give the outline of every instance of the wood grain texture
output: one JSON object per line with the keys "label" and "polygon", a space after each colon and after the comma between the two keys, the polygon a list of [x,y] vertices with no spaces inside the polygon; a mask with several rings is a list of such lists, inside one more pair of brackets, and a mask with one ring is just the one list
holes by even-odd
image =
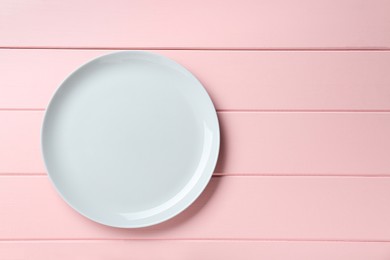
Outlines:
{"label": "wood grain texture", "polygon": [[390,178],[386,177],[367,178],[363,177],[214,177],[200,198],[182,214],[162,224],[142,229],[122,229],[112,228],[95,223],[78,214],[66,204],[56,193],[46,176],[29,176],[4,177],[0,177],[0,192],[2,213],[0,217],[0,239],[148,239],[249,239],[272,240],[321,240],[354,241],[390,241],[390,226],[387,222],[390,218],[390,205],[388,201],[390,194]]}
{"label": "wood grain texture", "polygon": [[[139,0],[83,1],[2,0],[0,4],[0,259],[275,259],[328,259],[381,260],[390,259],[390,161],[388,157],[390,150],[390,20],[390,0],[308,0],[178,1]],[[97,56],[119,49],[152,49],[181,63],[197,76],[207,89],[219,111],[222,134],[221,156],[215,174],[206,190],[189,209],[166,223],[145,229],[129,230],[106,227],[88,220],[70,208],[57,194],[45,174],[39,147],[39,135],[44,110],[54,90],[68,74],[81,64]]]}
{"label": "wood grain texture", "polygon": [[[217,110],[358,110],[390,110],[390,52],[368,52],[356,51],[342,52],[338,51],[306,52],[264,51],[153,51],[167,56],[177,61],[186,67],[199,78],[211,96]],[[112,52],[110,51],[50,50],[0,50],[0,83],[1,87],[0,104],[0,109],[42,109],[46,107],[53,93],[66,76],[82,64],[98,56]]]}
{"label": "wood grain texture", "polygon": [[[390,129],[390,113],[385,112],[369,113],[354,113],[266,112],[247,113],[235,112],[218,112],[220,122],[222,138],[220,157],[216,170],[216,174],[231,175],[358,175],[374,176],[379,175],[390,175],[390,161],[387,157],[390,153],[390,140],[388,136]],[[0,174],[18,174],[45,173],[40,150],[40,129],[44,115],[44,111],[0,111],[0,124],[4,126],[0,128]]]}
{"label": "wood grain texture", "polygon": [[390,48],[390,17],[388,13],[390,3],[386,0],[321,0],[317,1],[303,0],[288,1],[276,0],[245,0],[237,4],[235,0],[222,1],[183,1],[175,0],[163,1],[153,0],[75,1],[45,1],[33,0],[23,1],[7,0],[1,2],[0,15],[0,47],[57,47],[162,48],[314,48]]}
{"label": "wood grain texture", "polygon": [[306,259],[327,260],[331,259],[378,260],[388,260],[390,255],[390,243],[338,242],[292,242],[241,241],[147,241],[131,240],[133,241],[45,241],[23,242],[0,242],[0,259],[36,259],[47,260],[51,259],[64,260],[83,260],[87,259],[102,260],[112,259],[119,260],[135,259],[144,260],[149,259],[172,260],[180,260],[184,259],[191,260],[239,259],[248,260],[268,259],[277,260]]}

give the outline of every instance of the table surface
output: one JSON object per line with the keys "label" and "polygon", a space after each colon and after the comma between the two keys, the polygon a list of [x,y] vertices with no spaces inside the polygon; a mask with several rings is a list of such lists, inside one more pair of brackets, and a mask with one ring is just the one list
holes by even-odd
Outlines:
{"label": "table surface", "polygon": [[[144,0],[80,1],[0,0],[0,259],[142,259],[316,259],[386,260],[390,258],[390,112],[390,0],[298,0],[290,1],[272,0],[214,1]],[[45,109],[53,92],[65,77],[81,64],[99,55],[125,49],[141,49],[163,54],[181,63],[201,80],[214,102],[220,119],[222,139],[220,158],[212,180],[200,198],[188,209],[178,216],[162,224],[142,229],[116,229],[95,223],[79,215],[60,198],[48,180],[40,154],[40,129]]]}

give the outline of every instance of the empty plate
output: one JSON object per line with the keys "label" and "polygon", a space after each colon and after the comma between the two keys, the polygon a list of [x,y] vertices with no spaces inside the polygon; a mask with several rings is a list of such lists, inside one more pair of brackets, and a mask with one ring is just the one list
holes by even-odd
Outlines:
{"label": "empty plate", "polygon": [[186,69],[168,58],[152,53],[140,51],[124,51],[110,54],[92,60],[75,71],[63,82],[54,95],[46,111],[41,135],[43,158],[49,175],[56,188],[65,201],[81,214],[97,222],[110,226],[131,228],[148,226],[159,223],[173,217],[185,209],[197,198],[207,185],[215,167],[219,151],[220,136],[217,115],[211,100],[200,82]]}

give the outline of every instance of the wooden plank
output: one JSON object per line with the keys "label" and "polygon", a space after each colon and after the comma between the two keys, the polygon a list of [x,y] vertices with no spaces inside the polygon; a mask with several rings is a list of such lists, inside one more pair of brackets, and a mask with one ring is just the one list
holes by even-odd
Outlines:
{"label": "wooden plank", "polygon": [[40,130],[43,119],[43,111],[28,111],[24,112],[14,111],[0,111],[0,172],[4,174],[13,173],[40,173],[45,172],[40,149]]}
{"label": "wooden plank", "polygon": [[[390,129],[390,113],[385,112],[367,113],[342,113],[280,112],[253,112],[249,113],[235,112],[218,112],[221,128],[222,141],[219,162],[216,169],[216,174],[251,175],[364,175],[370,176],[381,175],[390,175],[390,161],[387,157],[390,153],[390,140],[388,136]],[[1,174],[40,173],[45,172],[40,153],[40,129],[44,111],[0,111],[0,170]]]}
{"label": "wooden plank", "polygon": [[66,260],[71,259],[78,260],[93,259],[97,260],[116,259],[126,259],[133,258],[141,260],[153,259],[168,260],[195,259],[242,259],[253,260],[262,259],[285,260],[298,259],[308,259],[327,260],[331,259],[378,260],[388,260],[390,256],[390,243],[340,242],[292,242],[242,241],[145,241],[134,240],[136,241],[56,241],[10,242],[0,242],[0,258],[5,259],[40,259],[44,260],[49,259]]}
{"label": "wooden plank", "polygon": [[[368,52],[356,51],[342,52],[338,51],[304,52],[264,51],[236,51],[232,52],[218,51],[153,51],[167,56],[181,63],[195,74],[205,86],[212,98],[218,110],[379,110],[390,110],[390,52]],[[111,51],[48,50],[0,50],[0,109],[45,108],[55,90],[66,76],[80,65],[97,56],[109,53]]]}
{"label": "wooden plank", "polygon": [[177,0],[161,1],[156,0],[110,1],[46,1],[32,0],[24,1],[6,0],[1,2],[0,13],[0,47],[60,47],[159,48],[313,48],[390,48],[390,17],[388,13],[390,3],[386,0],[321,0],[317,1],[303,0],[288,1],[278,0],[262,0],[258,1],[246,0],[238,2],[233,0],[223,1],[181,1]]}
{"label": "wooden plank", "polygon": [[390,162],[388,155],[390,151],[390,139],[388,135],[390,128],[390,113],[241,113],[219,113],[222,136],[222,147],[218,166],[215,172],[239,174],[267,174],[338,175],[390,175]]}
{"label": "wooden plank", "polygon": [[0,218],[0,239],[155,239],[244,239],[279,240],[386,241],[390,241],[390,226],[387,222],[390,218],[390,205],[388,201],[390,194],[390,178],[386,177],[367,178],[363,177],[214,177],[200,198],[188,209],[178,216],[163,224],[141,229],[120,229],[108,227],[95,223],[83,217],[66,205],[55,192],[47,177],[43,176],[2,176],[0,180],[1,213]]}

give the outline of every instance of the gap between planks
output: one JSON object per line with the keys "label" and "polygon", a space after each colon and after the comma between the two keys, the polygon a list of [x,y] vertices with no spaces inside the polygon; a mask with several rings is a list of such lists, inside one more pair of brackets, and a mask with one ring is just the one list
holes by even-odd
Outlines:
{"label": "gap between planks", "polygon": [[390,51],[390,48],[382,47],[378,47],[364,48],[360,47],[352,48],[229,48],[217,47],[213,48],[201,47],[169,47],[165,48],[155,47],[130,47],[132,48],[124,47],[66,47],[44,46],[1,46],[0,49],[10,50],[14,49],[19,50],[19,49],[26,50],[110,50],[114,51],[127,50],[151,50],[160,51],[166,50],[189,51],[285,51],[289,52],[296,51],[304,52],[321,51],[342,51],[378,51],[383,52]]}
{"label": "gap between planks", "polygon": [[[214,178],[229,177],[304,177],[333,178],[333,177],[338,178],[390,178],[390,174],[357,174],[353,175],[349,174],[318,174],[308,173],[304,174],[296,173],[289,174],[267,173],[214,173],[212,177]],[[46,173],[0,173],[0,178],[3,177],[46,177],[49,175]]]}
{"label": "gap between planks", "polygon": [[270,239],[242,238],[238,239],[234,238],[133,238],[114,238],[110,239],[104,238],[82,238],[78,239],[68,238],[53,238],[47,239],[31,238],[29,239],[0,239],[0,243],[28,242],[33,242],[37,243],[42,242],[99,242],[122,241],[217,241],[224,242],[228,241],[241,242],[276,242],[274,243],[283,242],[305,242],[320,243],[324,242],[341,243],[390,243],[390,240],[369,240],[347,239],[290,239],[276,238]]}
{"label": "gap between planks", "polygon": [[[390,110],[366,109],[367,110],[351,109],[215,109],[219,113],[279,113],[335,113],[390,113]],[[44,108],[0,108],[0,112],[7,112],[5,111],[16,112],[43,111],[47,110]]]}

